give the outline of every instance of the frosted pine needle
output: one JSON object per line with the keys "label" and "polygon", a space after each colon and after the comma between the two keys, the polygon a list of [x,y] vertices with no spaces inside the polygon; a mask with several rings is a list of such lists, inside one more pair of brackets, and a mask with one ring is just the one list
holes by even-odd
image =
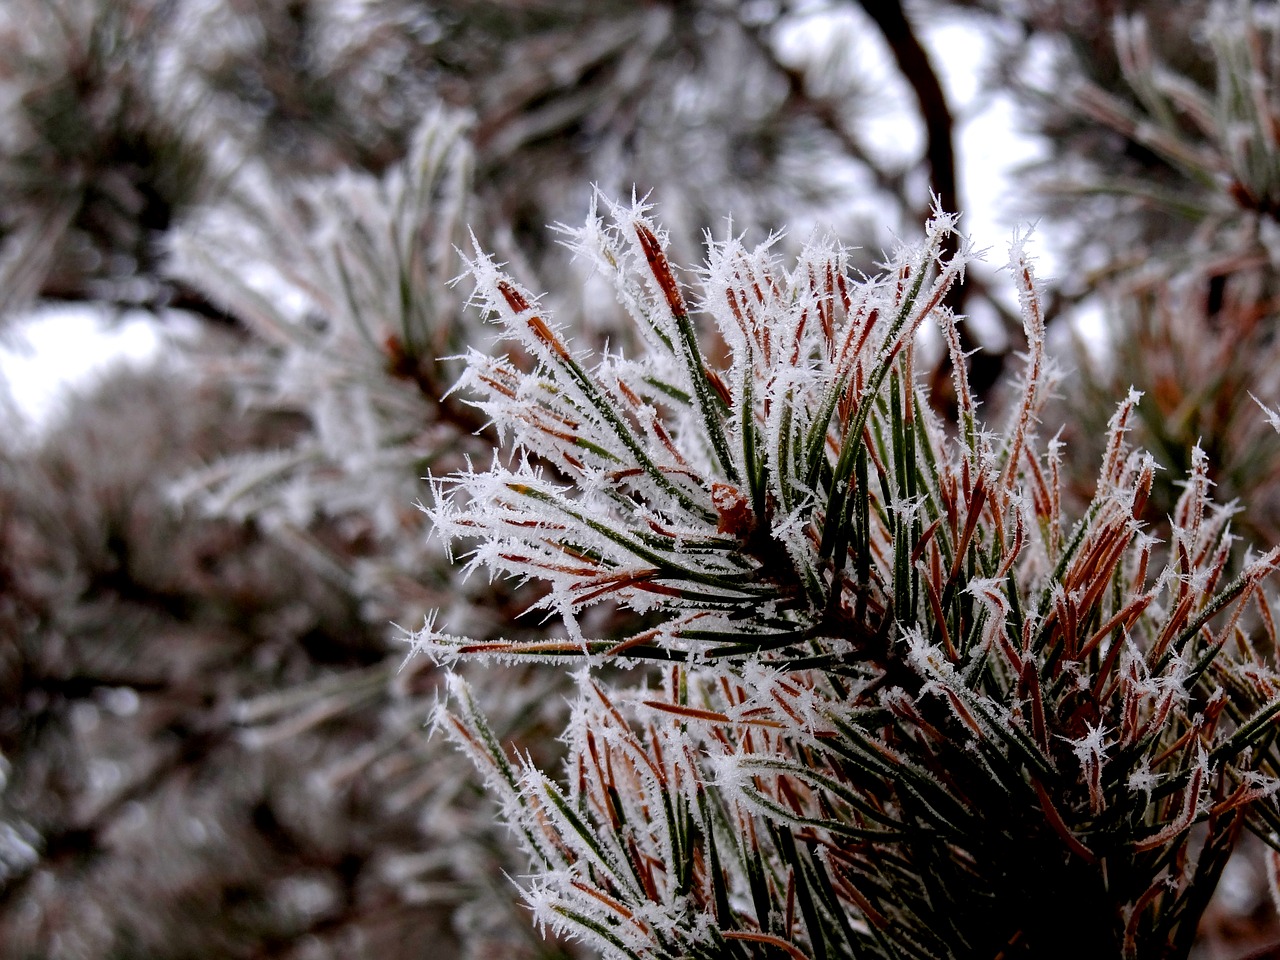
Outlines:
{"label": "frosted pine needle", "polygon": [[[853,277],[839,244],[818,238],[789,265],[767,243],[750,250],[738,238],[710,244],[697,295],[685,291],[647,206],[600,201],[574,242],[608,279],[642,335],[644,353],[586,355],[528,292],[478,248],[469,268],[477,302],[513,344],[510,357],[471,354],[461,385],[509,443],[491,467],[437,480],[432,516],[441,537],[464,548],[471,567],[545,584],[539,606],[565,621],[562,639],[474,641],[424,629],[414,643],[441,659],[489,657],[661,663],[623,684],[580,673],[562,780],[507,757],[464,684],[441,723],[486,769],[535,867],[528,894],[539,921],[618,957],[1035,957],[1051,951],[1126,957],[1185,956],[1207,897],[1242,829],[1276,836],[1280,679],[1271,642],[1254,642],[1252,608],[1271,624],[1265,587],[1278,553],[1249,557],[1233,577],[1229,510],[1211,505],[1206,458],[1198,452],[1163,546],[1141,523],[1156,464],[1127,441],[1140,396],[1131,392],[1112,419],[1096,498],[1072,527],[1062,517],[1058,442],[1040,443],[1038,417],[1050,377],[1034,271],[1019,239],[1010,257],[1030,344],[1007,432],[993,435],[978,421],[945,292],[962,278],[968,251],[943,257],[954,219],[936,214],[922,243],[897,250],[878,277]],[[957,362],[958,430],[939,422],[912,370],[915,332],[937,322]],[[610,635],[589,634],[587,611],[608,600],[630,616],[609,617]]]}

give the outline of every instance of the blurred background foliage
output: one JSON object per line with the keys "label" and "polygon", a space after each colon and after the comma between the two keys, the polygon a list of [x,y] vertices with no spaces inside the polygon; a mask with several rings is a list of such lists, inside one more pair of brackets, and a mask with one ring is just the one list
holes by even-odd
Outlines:
{"label": "blurred background foliage", "polygon": [[[970,110],[1003,97],[1040,157],[1009,178],[1006,219],[1037,220],[1056,275],[1046,288],[1051,337],[1068,377],[1057,405],[1073,487],[1087,498],[1110,410],[1131,383],[1145,392],[1135,435],[1167,468],[1147,514],[1159,526],[1197,440],[1209,452],[1218,499],[1245,503],[1236,529],[1264,543],[1280,540],[1280,441],[1251,397],[1280,405],[1276,299],[1280,244],[1280,14],[1271,4],[1081,0],[742,0],[9,0],[0,10],[0,323],[9,335],[52,307],[90,308],[109,326],[146,312],[163,336],[154,362],[80,386],[34,427],[4,398],[0,467],[0,952],[12,957],[553,957],[574,952],[531,931],[501,870],[518,869],[467,764],[422,732],[438,682],[429,664],[409,663],[393,621],[415,628],[429,609],[476,638],[551,629],[516,617],[536,597],[523,585],[462,580],[413,504],[427,495],[424,477],[489,457],[488,425],[450,390],[454,353],[493,338],[451,285],[470,229],[536,289],[587,290],[580,300],[552,305],[580,339],[626,346],[620,312],[544,228],[581,219],[593,183],[611,195],[653,194],[679,263],[698,264],[704,232],[789,230],[781,243],[798,246],[815,226],[835,230],[872,271],[877,250],[919,229],[932,198],[964,211],[965,165],[996,165],[1002,144],[958,155],[959,105],[944,68],[986,50]],[[1021,329],[995,272],[977,270],[951,304],[965,314],[972,382],[992,408]],[[1229,871],[1198,948],[1202,957],[1248,957],[1280,937],[1258,865],[1245,855]],[[490,678],[505,734],[552,764],[563,680],[533,670]],[[922,344],[939,408],[947,409],[944,351]],[[595,609],[597,636],[626,630],[605,604]]]}

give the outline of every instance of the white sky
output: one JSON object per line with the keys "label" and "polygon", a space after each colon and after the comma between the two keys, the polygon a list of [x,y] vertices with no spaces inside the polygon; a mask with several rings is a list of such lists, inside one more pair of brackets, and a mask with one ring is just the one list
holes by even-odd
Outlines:
{"label": "white sky", "polygon": [[145,364],[154,358],[162,341],[160,327],[152,315],[138,310],[113,321],[101,309],[88,305],[46,307],[6,329],[0,344],[0,383],[30,427],[39,428],[52,416],[67,386],[86,383],[96,376],[101,376],[120,363]]}

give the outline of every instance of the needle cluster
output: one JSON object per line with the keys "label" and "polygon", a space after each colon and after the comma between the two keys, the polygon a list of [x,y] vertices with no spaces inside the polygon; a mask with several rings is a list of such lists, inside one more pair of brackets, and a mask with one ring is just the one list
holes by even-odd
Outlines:
{"label": "needle cluster", "polygon": [[[483,768],[532,861],[524,891],[538,921],[617,957],[1018,957],[1065,950],[1126,957],[1184,956],[1228,854],[1245,828],[1277,844],[1280,688],[1271,604],[1263,588],[1280,550],[1233,560],[1230,510],[1213,505],[1205,455],[1197,452],[1163,542],[1141,520],[1158,465],[1126,441],[1139,396],[1130,394],[1112,417],[1094,499],[1074,522],[1062,510],[1059,445],[1036,434],[1051,379],[1037,284],[1021,239],[1009,254],[1029,345],[1008,422],[994,431],[979,420],[946,291],[962,279],[970,248],[948,242],[956,221],[937,211],[920,243],[896,250],[876,277],[853,276],[839,243],[817,238],[789,265],[766,243],[751,250],[736,238],[709,243],[696,298],[686,289],[645,204],[600,202],[571,243],[609,282],[646,344],[639,356],[585,355],[528,292],[478,248],[468,270],[478,303],[511,344],[506,356],[472,352],[460,386],[505,437],[492,465],[436,480],[431,517],[446,542],[465,545],[469,567],[543,584],[539,606],[564,622],[563,635],[533,639],[468,639],[425,627],[413,642],[437,659],[567,660],[580,666],[561,777],[506,752],[461,678],[436,720]],[[913,370],[916,333],[934,323],[953,353],[958,423],[943,424]],[[584,611],[607,600],[634,615],[629,628],[602,638],[584,630]],[[605,664],[655,661],[659,666],[611,680]]]}

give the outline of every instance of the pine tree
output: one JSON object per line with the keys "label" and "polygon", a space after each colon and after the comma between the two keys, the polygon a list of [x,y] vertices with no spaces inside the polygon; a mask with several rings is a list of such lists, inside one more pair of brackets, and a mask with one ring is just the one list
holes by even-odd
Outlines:
{"label": "pine tree", "polygon": [[[1048,950],[1133,957],[1186,956],[1207,901],[1243,829],[1275,839],[1280,688],[1270,605],[1262,588],[1280,553],[1250,554],[1231,578],[1230,509],[1212,505],[1204,453],[1197,451],[1165,546],[1140,521],[1157,471],[1153,458],[1126,442],[1139,396],[1133,392],[1114,413],[1094,499],[1074,524],[1061,513],[1060,450],[1037,440],[1038,415],[1052,382],[1039,294],[1021,238],[1010,253],[1029,345],[1016,402],[1002,432],[978,420],[945,292],[963,277],[969,250],[943,255],[954,219],[937,211],[922,244],[895,251],[880,275],[856,280],[839,245],[815,237],[792,265],[735,237],[711,244],[696,300],[683,291],[646,205],[608,203],[572,240],[606,278],[647,342],[643,355],[586,357],[536,301],[479,250],[470,265],[476,300],[528,362],[471,352],[463,383],[508,439],[501,461],[439,481],[431,519],[446,540],[467,542],[469,566],[548,585],[539,607],[559,615],[565,636],[527,642],[456,637],[427,626],[415,643],[438,658],[582,660],[562,779],[507,753],[463,681],[436,721],[484,767],[534,865],[526,897],[540,923],[615,956],[1043,956]],[[915,334],[935,322],[954,354],[960,419],[954,436],[934,417],[914,370]],[[608,597],[639,618],[624,636],[594,637],[582,629],[582,613]],[[608,683],[590,668],[623,659],[668,664],[627,683]],[[707,360],[694,313],[708,314],[729,352],[723,366]],[[1268,631],[1257,648],[1243,618],[1252,604]]]}
{"label": "pine tree", "polygon": [[[1158,15],[1159,31],[1111,21],[1113,3],[616,1],[12,0],[0,17],[0,322],[68,302],[113,319],[143,308],[166,329],[164,362],[148,373],[114,374],[34,432],[6,422],[0,450],[0,945],[19,957],[420,955],[425,943],[466,958],[610,955],[1017,955],[1051,939],[1110,954],[1186,953],[1199,926],[1211,952],[1231,921],[1263,945],[1276,931],[1262,868],[1276,829],[1270,559],[1231,534],[1276,543],[1272,305],[1274,9],[1123,3]],[[1066,258],[1059,279],[1036,284],[1019,245],[1011,285],[964,244],[954,218],[965,203],[936,25],[963,16],[1007,45],[986,92],[1017,91],[1050,156],[1019,182],[1024,214]],[[1106,314],[1116,364],[1084,367],[1090,404],[1053,372],[1077,304]],[[432,616],[418,642],[446,664],[404,656],[403,630]],[[920,132],[880,143],[873,120],[914,117]],[[518,877],[544,928],[579,940],[542,939],[507,876]],[[592,182],[599,188],[587,230],[545,227],[579,219]],[[1238,906],[1204,908],[1220,874]]]}

